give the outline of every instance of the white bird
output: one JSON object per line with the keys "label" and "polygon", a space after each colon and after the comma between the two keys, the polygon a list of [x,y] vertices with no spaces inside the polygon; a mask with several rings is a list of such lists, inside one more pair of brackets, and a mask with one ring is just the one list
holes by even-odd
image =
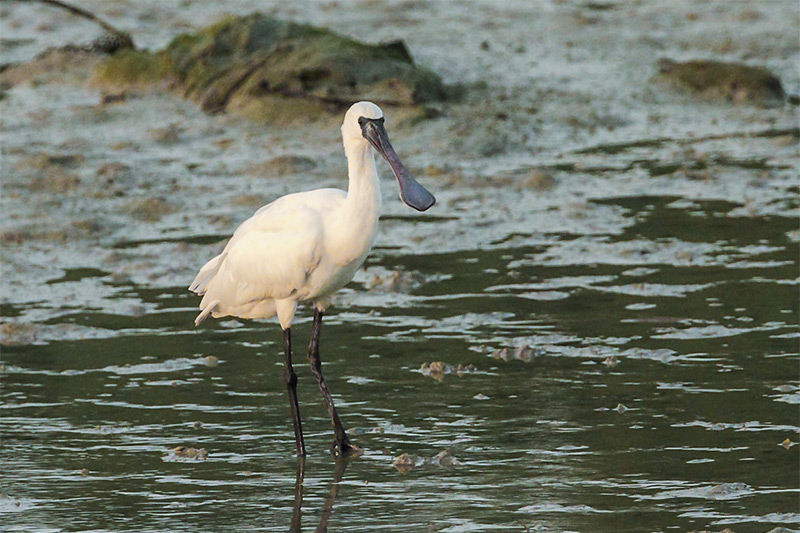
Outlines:
{"label": "white bird", "polygon": [[291,364],[291,326],[298,304],[305,301],[314,302],[314,315],[308,358],[331,418],[335,436],[331,451],[337,456],[360,450],[347,438],[322,375],[319,354],[319,338],[322,316],[334,293],[346,285],[365,261],[376,236],[381,205],[381,195],[373,148],[385,158],[398,181],[401,199],[412,208],[423,212],[435,204],[435,198],[410,175],[391,146],[385,130],[383,111],[372,102],[360,102],[351,106],[346,113],[341,129],[349,176],[348,191],[328,188],[286,195],[261,208],[238,227],[220,255],[213,258],[202,267],[189,289],[203,296],[195,325],[209,317],[233,316],[251,319],[262,319],[277,316],[283,332],[285,359],[284,378],[286,382],[294,428],[298,456],[305,456],[305,450],[296,392],[297,379]]}

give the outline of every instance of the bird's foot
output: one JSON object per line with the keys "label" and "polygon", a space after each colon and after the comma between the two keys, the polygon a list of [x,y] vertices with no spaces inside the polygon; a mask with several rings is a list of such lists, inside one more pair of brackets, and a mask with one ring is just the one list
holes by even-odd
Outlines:
{"label": "bird's foot", "polygon": [[345,434],[341,436],[336,436],[331,446],[331,452],[336,458],[345,457],[350,458],[359,456],[363,453],[363,449],[351,443]]}

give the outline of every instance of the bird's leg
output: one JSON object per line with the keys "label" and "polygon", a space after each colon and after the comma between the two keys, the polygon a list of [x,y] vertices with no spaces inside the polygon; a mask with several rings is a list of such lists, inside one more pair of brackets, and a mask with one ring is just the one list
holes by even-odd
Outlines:
{"label": "bird's leg", "polygon": [[296,389],[297,377],[293,369],[291,359],[291,333],[290,328],[285,328],[283,332],[285,359],[285,366],[283,375],[286,385],[289,398],[291,414],[294,428],[296,443],[297,455],[302,458],[306,455],[304,443]]}
{"label": "bird's leg", "polygon": [[359,452],[362,450],[350,442],[340,421],[334,405],[333,400],[323,377],[321,369],[321,361],[319,353],[319,342],[323,313],[319,309],[315,307],[308,357],[312,373],[317,381],[333,425],[335,437],[332,446],[332,451],[334,455],[339,456],[349,455],[355,452]]}

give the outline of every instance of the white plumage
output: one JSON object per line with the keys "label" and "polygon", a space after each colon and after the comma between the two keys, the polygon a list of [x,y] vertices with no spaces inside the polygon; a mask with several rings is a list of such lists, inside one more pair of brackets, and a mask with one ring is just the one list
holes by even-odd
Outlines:
{"label": "white plumage", "polygon": [[296,390],[297,377],[292,367],[291,325],[298,303],[311,300],[315,305],[309,353],[311,368],[329,412],[335,435],[332,449],[336,455],[355,453],[361,450],[350,442],[336,412],[332,397],[322,375],[319,342],[323,313],[333,294],[351,280],[368,255],[377,231],[381,199],[373,147],[386,159],[398,181],[401,199],[410,206],[423,212],[435,203],[434,197],[411,177],[392,148],[383,125],[383,114],[379,107],[369,102],[358,102],[347,111],[341,130],[348,164],[349,186],[347,192],[335,189],[322,189],[287,195],[263,207],[238,227],[222,252],[203,266],[189,288],[203,296],[195,323],[199,324],[209,316],[218,317],[230,315],[245,318],[267,318],[277,315],[283,331],[285,360],[284,375],[288,393],[298,456],[306,455]]}
{"label": "white plumage", "polygon": [[195,323],[199,324],[208,316],[219,317],[229,315],[244,318],[268,318],[277,315],[283,330],[289,328],[299,302],[312,300],[320,311],[324,310],[333,294],[349,282],[367,257],[376,235],[381,202],[378,177],[372,147],[376,148],[390,164],[401,187],[401,199],[418,210],[424,210],[434,204],[434,198],[409,175],[393,151],[383,128],[383,113],[379,107],[369,102],[360,102],[352,106],[346,114],[341,130],[348,164],[349,186],[347,193],[337,189],[321,189],[287,195],[263,207],[239,226],[222,252],[203,266],[189,289],[203,296]]}

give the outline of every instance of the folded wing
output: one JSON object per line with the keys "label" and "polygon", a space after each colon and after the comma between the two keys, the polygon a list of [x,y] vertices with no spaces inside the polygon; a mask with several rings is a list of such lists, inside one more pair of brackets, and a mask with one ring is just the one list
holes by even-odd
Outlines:
{"label": "folded wing", "polygon": [[261,209],[239,227],[221,254],[213,258],[202,267],[189,289],[203,296],[200,306],[202,311],[195,321],[199,324],[210,314],[217,316],[233,315],[246,318],[267,317],[274,314],[274,301],[295,296],[302,296],[307,279],[319,264],[324,244],[324,229],[319,211],[309,206],[290,195]]}

